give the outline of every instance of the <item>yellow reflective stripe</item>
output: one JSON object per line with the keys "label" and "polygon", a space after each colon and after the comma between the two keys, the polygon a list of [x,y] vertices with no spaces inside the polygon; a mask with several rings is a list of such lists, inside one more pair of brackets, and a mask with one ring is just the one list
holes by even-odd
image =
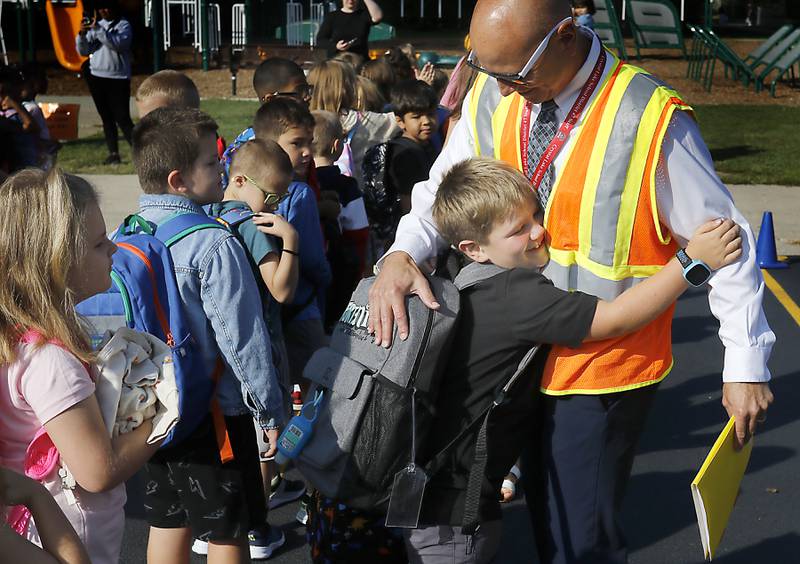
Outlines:
{"label": "yellow reflective stripe", "polygon": [[479,139],[477,124],[477,118],[479,110],[479,104],[480,96],[486,84],[488,77],[489,76],[479,72],[478,75],[472,88],[469,95],[470,100],[469,107],[469,118],[472,129],[475,152],[476,155],[481,155],[481,149]]}
{"label": "yellow reflective stripe", "polygon": [[629,265],[625,264],[610,266],[599,264],[593,261],[584,255],[574,251],[550,248],[549,252],[551,261],[554,261],[561,266],[568,267],[575,264],[587,270],[596,276],[607,280],[620,281],[633,277],[638,278],[645,278],[654,275],[662,269],[664,265]]}
{"label": "yellow reflective stripe", "polygon": [[[620,215],[617,227],[617,245],[615,249],[614,264],[622,264],[627,262],[629,256],[636,213],[638,199],[641,193],[641,187],[645,172],[645,168],[650,148],[664,105],[664,99],[657,88],[654,94],[648,103],[642,116],[631,157],[622,198]],[[655,173],[655,162],[651,172]],[[652,195],[656,192],[651,189]]]}
{"label": "yellow reflective stripe", "polygon": [[596,389],[585,389],[571,388],[563,390],[551,390],[540,386],[540,392],[546,395],[555,396],[562,396],[579,394],[582,395],[598,395],[626,391],[637,389],[656,384],[664,380],[674,367],[674,358],[672,358],[669,366],[662,375],[652,380],[626,385],[608,388]]}
{"label": "yellow reflective stripe", "polygon": [[[650,193],[651,207],[655,229],[660,242],[665,245],[671,241],[671,236],[668,232],[666,235],[662,232],[660,219],[658,215],[658,210],[656,192],[656,174],[657,166],[662,150],[662,143],[673,114],[676,109],[693,112],[692,108],[685,104],[671,104],[668,109],[660,131],[656,132],[658,136],[658,140],[654,157],[652,169],[650,172]],[[666,92],[678,97],[677,93],[667,89]]]}
{"label": "yellow reflective stripe", "polygon": [[608,148],[608,143],[622,99],[629,85],[635,74],[621,71],[614,83],[603,113],[590,156],[583,191],[578,229],[579,251],[585,255],[589,255],[592,242],[592,227],[597,188]]}

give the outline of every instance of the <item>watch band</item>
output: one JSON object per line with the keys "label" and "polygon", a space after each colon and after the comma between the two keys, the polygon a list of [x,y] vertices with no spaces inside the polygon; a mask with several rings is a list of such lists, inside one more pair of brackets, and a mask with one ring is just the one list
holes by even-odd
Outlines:
{"label": "watch band", "polygon": [[676,256],[680,263],[683,268],[687,268],[692,262],[692,258],[686,253],[685,249],[682,248],[677,251]]}

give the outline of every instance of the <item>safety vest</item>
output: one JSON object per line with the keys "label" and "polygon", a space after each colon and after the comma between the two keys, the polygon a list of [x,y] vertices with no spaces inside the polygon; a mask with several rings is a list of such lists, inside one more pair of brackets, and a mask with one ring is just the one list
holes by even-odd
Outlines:
{"label": "safety vest", "polygon": [[[574,140],[558,172],[545,211],[545,227],[548,233],[550,261],[543,273],[561,289],[582,291],[611,301],[628,288],[656,273],[673,257],[678,247],[660,222],[656,208],[655,175],[663,138],[674,110],[692,111],[676,92],[641,69],[622,63],[607,51],[611,66],[573,133]],[[655,320],[632,335],[584,344],[576,350],[555,345],[547,361],[541,385],[543,392],[552,395],[612,393],[658,383],[672,369],[671,328],[674,305]],[[482,74],[471,91],[469,110],[476,154],[497,157],[522,171],[520,128],[526,101],[516,93],[502,98],[495,83]]]}

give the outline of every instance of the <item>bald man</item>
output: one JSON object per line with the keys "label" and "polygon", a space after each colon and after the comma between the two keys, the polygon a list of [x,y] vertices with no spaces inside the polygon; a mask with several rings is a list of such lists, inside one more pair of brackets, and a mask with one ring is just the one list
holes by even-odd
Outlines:
{"label": "bald man", "polygon": [[[685,264],[686,279],[702,285],[710,274],[680,252],[698,225],[711,218],[731,217],[743,228],[743,259],[710,276],[709,305],[720,322],[719,334],[725,348],[722,404],[736,419],[737,442],[746,443],[772,400],[767,362],[775,338],[762,312],[763,280],[756,265],[752,232],[719,179],[688,104],[665,83],[639,69],[621,63],[591,31],[574,26],[567,0],[478,0],[470,28],[473,50],[467,62],[480,72],[449,141],[431,171],[429,180],[414,186],[411,212],[401,220],[394,245],[380,263],[380,273],[370,293],[370,325],[378,343],[388,346],[396,320],[400,339],[409,332],[403,297],[416,293],[428,307],[438,307],[423,274],[443,245],[430,214],[439,181],[454,163],[480,154],[505,160],[527,175],[543,206],[551,259],[543,272],[561,289],[583,291],[608,300],[657,271],[676,253]],[[571,349],[552,347],[542,378],[540,435],[531,438],[531,453],[537,453],[524,479],[542,563],[622,563],[628,559],[619,513],[639,437],[658,385],[671,371],[671,310],[633,335]]]}

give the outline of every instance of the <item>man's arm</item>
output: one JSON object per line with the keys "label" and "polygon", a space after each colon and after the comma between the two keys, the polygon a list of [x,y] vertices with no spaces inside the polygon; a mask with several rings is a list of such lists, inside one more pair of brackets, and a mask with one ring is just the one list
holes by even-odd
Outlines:
{"label": "man's arm", "polygon": [[675,112],[662,146],[662,154],[656,174],[656,193],[660,218],[679,242],[684,243],[698,225],[713,217],[728,217],[740,225],[743,244],[743,258],[717,272],[710,279],[709,305],[712,313],[720,322],[719,336],[725,348],[723,376],[723,404],[730,415],[736,416],[736,438],[742,444],[747,441],[772,400],[768,384],[770,377],[767,362],[775,337],[764,316],[762,302],[765,286],[755,259],[755,240],[750,226],[734,204],[729,193],[715,172],[710,154],[702,139],[697,124],[684,112]]}
{"label": "man's arm", "polygon": [[[398,332],[401,339],[406,339],[408,332],[408,322],[404,300],[406,295],[414,294],[419,296],[427,307],[435,309],[440,306],[435,300],[425,277],[418,266],[435,258],[437,250],[445,244],[435,227],[432,217],[432,208],[436,192],[443,176],[457,163],[474,156],[473,134],[469,127],[468,119],[464,116],[455,126],[450,140],[432,166],[428,180],[416,184],[412,192],[412,207],[410,213],[401,218],[393,245],[379,263],[380,273],[369,292],[370,312],[368,327],[375,335],[375,343],[386,347],[390,346],[394,320],[398,322]],[[464,103],[463,116],[469,115],[467,98]]]}

